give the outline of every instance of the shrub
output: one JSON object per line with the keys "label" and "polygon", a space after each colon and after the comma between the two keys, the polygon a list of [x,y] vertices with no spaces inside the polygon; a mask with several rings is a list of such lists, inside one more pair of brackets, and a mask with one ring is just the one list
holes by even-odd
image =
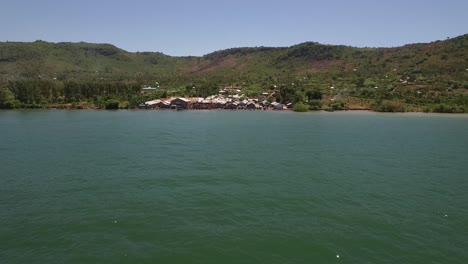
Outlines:
{"label": "shrub", "polygon": [[130,102],[128,101],[123,101],[123,102],[119,104],[119,108],[122,109],[129,109],[130,105]]}
{"label": "shrub", "polygon": [[374,111],[383,112],[405,112],[406,110],[406,108],[404,104],[398,101],[384,101],[378,103],[372,107]]}
{"label": "shrub", "polygon": [[465,107],[461,106],[457,106],[444,104],[438,104],[433,110],[434,112],[439,113],[465,113],[466,111]]}
{"label": "shrub", "polygon": [[109,100],[107,100],[105,104],[105,109],[110,110],[119,109],[119,102],[117,100],[111,99]]}
{"label": "shrub", "polygon": [[346,108],[346,106],[344,102],[339,101],[335,101],[331,103],[330,103],[329,107],[331,107],[328,109],[333,110],[345,110]]}
{"label": "shrub", "polygon": [[309,106],[308,105],[301,102],[299,102],[294,105],[293,110],[295,112],[307,112],[309,108]]}
{"label": "shrub", "polygon": [[322,105],[321,101],[319,100],[311,100],[309,101],[310,109],[313,110],[317,110],[321,109]]}
{"label": "shrub", "polygon": [[453,113],[454,111],[454,109],[452,107],[445,104],[440,104],[436,106],[433,110],[434,112],[439,113]]}

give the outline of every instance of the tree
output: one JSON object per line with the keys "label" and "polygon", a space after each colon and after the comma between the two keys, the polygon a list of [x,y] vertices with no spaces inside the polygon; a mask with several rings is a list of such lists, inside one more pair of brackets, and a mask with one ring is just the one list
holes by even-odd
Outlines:
{"label": "tree", "polygon": [[19,107],[19,103],[17,100],[16,101],[12,92],[6,88],[0,88],[0,109],[13,109]]}
{"label": "tree", "polygon": [[191,94],[187,94],[189,95],[206,98],[207,97],[211,95],[213,95],[217,93],[218,89],[217,85],[213,84],[203,84],[201,85],[195,85],[195,87],[193,89]]}
{"label": "tree", "polygon": [[297,103],[298,102],[304,102],[306,101],[306,97],[302,91],[299,90],[294,93],[294,98],[293,102]]}
{"label": "tree", "polygon": [[363,77],[359,77],[355,80],[355,84],[357,88],[361,88],[365,86],[364,85],[365,79]]}
{"label": "tree", "polygon": [[105,105],[105,109],[110,110],[120,109],[119,108],[119,101],[118,101],[114,99],[111,99],[107,100]]}
{"label": "tree", "polygon": [[295,96],[295,91],[293,88],[281,86],[280,89],[279,97],[277,97],[277,101],[282,103],[291,102],[292,102]]}
{"label": "tree", "polygon": [[306,95],[309,101],[312,100],[321,100],[322,98],[322,92],[318,90],[310,90],[306,92]]}

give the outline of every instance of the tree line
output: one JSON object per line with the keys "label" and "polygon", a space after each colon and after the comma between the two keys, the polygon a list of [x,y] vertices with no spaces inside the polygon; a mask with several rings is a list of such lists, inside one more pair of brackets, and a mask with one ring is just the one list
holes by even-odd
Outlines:
{"label": "tree line", "polygon": [[70,105],[75,106],[81,103],[90,103],[101,108],[105,108],[106,102],[113,100],[123,102],[124,107],[135,107],[144,100],[152,99],[156,96],[161,96],[164,94],[155,94],[141,93],[141,84],[137,82],[107,81],[67,81],[63,82],[59,81],[43,80],[20,80],[18,81],[11,81],[4,87],[0,89],[0,108],[6,109],[21,108],[39,108]]}

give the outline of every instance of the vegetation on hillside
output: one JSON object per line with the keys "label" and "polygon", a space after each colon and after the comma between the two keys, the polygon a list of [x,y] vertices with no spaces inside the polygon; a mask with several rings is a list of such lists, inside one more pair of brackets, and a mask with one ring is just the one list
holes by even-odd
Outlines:
{"label": "vegetation on hillside", "polygon": [[[213,52],[201,57],[171,57],[161,53],[147,52],[130,53],[108,44],[72,43],[51,43],[40,41],[29,43],[8,42],[0,43],[0,108],[40,108],[49,107],[72,108],[104,108],[115,107],[117,101],[118,108],[134,108],[141,102],[159,97],[178,96],[194,96],[205,97],[215,93],[225,85],[241,85],[243,94],[253,97],[268,93],[267,100],[286,103],[306,104],[308,109],[317,110],[367,109],[390,112],[417,111],[434,112],[468,112],[468,34],[452,39],[423,44],[413,44],[395,48],[358,48],[343,46],[324,45],[311,42],[304,43],[287,48],[258,47],[254,48],[236,48]],[[149,93],[140,91],[143,86],[158,86],[158,91]]]}

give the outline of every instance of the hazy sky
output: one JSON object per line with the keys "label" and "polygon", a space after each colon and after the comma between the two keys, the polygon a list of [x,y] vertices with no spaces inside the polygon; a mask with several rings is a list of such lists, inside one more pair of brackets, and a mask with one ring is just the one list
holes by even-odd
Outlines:
{"label": "hazy sky", "polygon": [[224,1],[206,0],[172,0],[168,1],[134,0],[0,0],[0,41],[27,41],[42,40],[56,42],[68,41],[75,42],[80,41],[102,43],[110,43],[129,51],[159,51],[169,55],[200,55],[226,48],[250,46],[288,46],[307,41],[314,41],[327,44],[341,44],[355,46],[398,46],[410,43],[439,40],[468,33],[468,0],[448,0],[442,1],[424,0],[396,0],[390,1],[368,0],[324,0],[320,1],[308,0],[269,1],[243,0]]}

